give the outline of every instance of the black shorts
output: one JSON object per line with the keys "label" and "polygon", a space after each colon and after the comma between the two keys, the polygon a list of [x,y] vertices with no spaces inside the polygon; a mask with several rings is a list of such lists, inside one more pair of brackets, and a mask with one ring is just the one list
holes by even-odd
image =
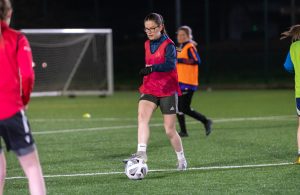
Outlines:
{"label": "black shorts", "polygon": [[297,114],[300,118],[300,98],[296,98],[296,108]]}
{"label": "black shorts", "polygon": [[[31,132],[29,123],[25,115],[24,111],[21,111],[9,118],[4,120],[0,120],[0,137],[2,137],[6,145],[7,151],[11,150],[13,151],[19,156],[25,155],[30,153],[35,150],[35,147],[33,138]],[[0,141],[0,148],[2,151],[1,143]]]}
{"label": "black shorts", "polygon": [[159,106],[162,114],[176,114],[178,111],[178,97],[177,93],[171,96],[163,97],[158,97],[148,94],[143,94],[141,95],[139,100],[144,100],[152,102],[158,106]]}

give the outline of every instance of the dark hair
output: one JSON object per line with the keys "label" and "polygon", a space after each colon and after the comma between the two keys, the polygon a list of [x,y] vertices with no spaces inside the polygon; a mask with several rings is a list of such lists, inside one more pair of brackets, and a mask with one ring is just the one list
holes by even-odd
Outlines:
{"label": "dark hair", "polygon": [[156,23],[159,26],[161,26],[162,24],[163,28],[161,32],[163,34],[167,34],[167,32],[165,28],[164,21],[163,17],[160,14],[156,13],[151,13],[149,14],[145,17],[144,22],[148,21],[152,21]]}
{"label": "dark hair", "polygon": [[6,18],[8,13],[12,8],[10,0],[0,0],[0,20],[4,20]]}
{"label": "dark hair", "polygon": [[186,26],[182,26],[178,28],[177,32],[180,30],[184,31],[188,36],[193,44],[196,46],[197,46],[197,41],[196,43],[193,39],[192,30],[189,26],[184,25]]}
{"label": "dark hair", "polygon": [[282,38],[281,36],[280,40],[290,37],[291,37],[293,43],[294,42],[300,40],[300,25],[293,25],[295,26],[291,26],[289,30],[282,33],[281,32]]}

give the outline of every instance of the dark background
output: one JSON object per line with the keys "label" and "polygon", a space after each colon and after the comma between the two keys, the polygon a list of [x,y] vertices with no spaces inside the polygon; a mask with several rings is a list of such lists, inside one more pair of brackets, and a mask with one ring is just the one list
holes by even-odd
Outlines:
{"label": "dark background", "polygon": [[[217,88],[276,88],[291,87],[293,83],[293,77],[284,71],[283,66],[286,54],[289,48],[290,40],[279,41],[280,33],[286,30],[292,25],[297,23],[300,13],[300,1],[292,0],[202,0],[139,0],[124,1],[78,0],[14,0],[14,14],[12,22],[12,26],[17,29],[27,28],[112,28],[114,40],[114,72],[116,89],[136,89],[141,79],[138,75],[138,70],[144,66],[144,50],[143,45],[146,37],[143,31],[143,19],[149,12],[156,12],[163,15],[169,36],[176,42],[176,28],[180,25],[189,25],[193,30],[194,38],[198,45],[198,49],[203,62],[200,68],[200,80],[202,88],[212,87]],[[180,13],[175,5],[180,2]]]}

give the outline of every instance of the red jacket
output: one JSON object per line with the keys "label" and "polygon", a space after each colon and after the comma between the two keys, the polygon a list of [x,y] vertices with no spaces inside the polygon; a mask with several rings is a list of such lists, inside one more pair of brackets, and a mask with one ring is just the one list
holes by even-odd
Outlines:
{"label": "red jacket", "polygon": [[[171,71],[167,72],[153,72],[150,74],[144,77],[142,86],[140,88],[140,93],[153,95],[157,97],[164,97],[173,95],[176,93],[181,94],[180,88],[179,88],[177,72],[176,68]],[[166,48],[168,44],[174,44],[171,39],[168,38],[162,43],[156,51],[152,55],[150,48],[150,40],[145,41],[145,51],[146,53],[145,58],[146,64],[152,64],[152,65],[165,63],[165,58]]]}
{"label": "red jacket", "polygon": [[8,118],[12,116],[21,110],[26,105],[27,105],[30,99],[30,94],[33,88],[34,82],[34,73],[32,65],[32,56],[31,49],[27,40],[25,36],[19,32],[9,28],[7,24],[0,20],[1,27],[0,40],[0,120]]}

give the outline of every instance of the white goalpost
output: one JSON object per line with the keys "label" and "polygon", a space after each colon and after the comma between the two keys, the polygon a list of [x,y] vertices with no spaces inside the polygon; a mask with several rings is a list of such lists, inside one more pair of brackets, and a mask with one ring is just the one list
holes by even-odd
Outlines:
{"label": "white goalpost", "polygon": [[114,91],[113,74],[113,54],[112,29],[23,29],[22,31],[28,39],[32,49],[33,59],[35,66],[35,87],[32,96],[56,96],[65,95],[69,96],[84,95],[112,95]]}

